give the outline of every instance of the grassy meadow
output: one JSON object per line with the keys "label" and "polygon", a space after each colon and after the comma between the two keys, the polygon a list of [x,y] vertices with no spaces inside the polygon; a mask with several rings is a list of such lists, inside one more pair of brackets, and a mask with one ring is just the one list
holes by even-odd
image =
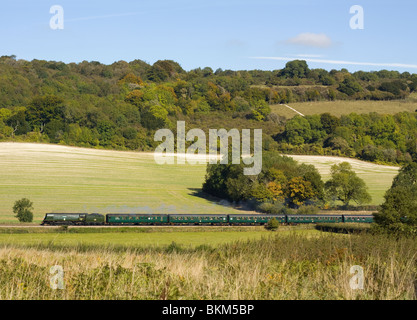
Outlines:
{"label": "grassy meadow", "polygon": [[[263,227],[255,229],[241,231],[234,229],[219,231],[210,229],[210,231],[182,231],[179,229],[169,232],[160,229],[159,232],[132,232],[84,232],[80,233],[62,232],[33,233],[29,231],[28,233],[0,233],[0,244],[20,245],[36,247],[39,246],[51,246],[68,247],[75,246],[98,247],[140,248],[144,248],[166,246],[174,243],[186,247],[194,247],[209,244],[215,247],[228,242],[257,239],[268,236],[268,234]],[[308,232],[315,232],[313,229]]]}
{"label": "grassy meadow", "polygon": [[[215,245],[209,244],[193,247],[178,244],[144,247],[139,248],[131,244],[124,246],[122,250],[114,246],[100,246],[51,243],[47,245],[22,243],[18,241],[0,244],[0,299],[171,299],[203,299],[294,300],[303,299],[312,300],[355,299],[388,300],[394,299],[409,300],[416,298],[415,288],[417,276],[416,260],[417,244],[413,239],[391,239],[384,236],[331,234],[308,230],[301,232],[279,230],[275,233],[269,232],[261,239],[243,239]],[[55,265],[63,266],[64,289],[53,290],[50,286],[50,268]],[[353,276],[351,266],[361,266],[364,276],[363,289],[355,289],[350,286]]]}
{"label": "grassy meadow", "polygon": [[[47,212],[80,212],[113,213],[117,212],[136,213],[221,213],[230,214],[241,212],[198,195],[205,177],[206,165],[159,165],[155,163],[152,153],[140,153],[89,149],[43,144],[17,143],[0,143],[0,166],[1,170],[0,189],[0,223],[16,223],[12,208],[15,201],[24,197],[29,198],[34,204],[35,222],[39,223]],[[372,204],[381,204],[385,192],[390,186],[393,178],[397,173],[398,168],[376,165],[356,160],[331,157],[293,156],[297,160],[315,165],[322,174],[324,179],[328,179],[330,166],[343,160],[351,162],[354,170],[366,181],[373,199]]]}

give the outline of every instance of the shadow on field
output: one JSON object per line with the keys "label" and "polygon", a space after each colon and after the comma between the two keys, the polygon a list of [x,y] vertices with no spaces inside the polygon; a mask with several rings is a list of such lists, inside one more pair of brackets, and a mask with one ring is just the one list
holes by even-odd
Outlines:
{"label": "shadow on field", "polygon": [[197,188],[188,188],[189,192],[189,195],[197,197],[204,199],[208,201],[212,204],[243,211],[254,211],[254,206],[255,205],[250,202],[239,202],[239,203],[227,201],[227,200],[216,197],[206,193],[201,190],[203,189]]}

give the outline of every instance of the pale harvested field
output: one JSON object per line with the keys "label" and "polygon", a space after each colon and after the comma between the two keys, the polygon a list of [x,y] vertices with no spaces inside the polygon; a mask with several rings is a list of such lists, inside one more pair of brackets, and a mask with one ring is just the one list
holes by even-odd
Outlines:
{"label": "pale harvested field", "polygon": [[290,156],[301,163],[312,164],[317,168],[325,181],[330,178],[330,169],[332,165],[341,163],[342,162],[349,162],[351,165],[353,170],[357,173],[359,177],[363,179],[368,186],[370,195],[372,196],[372,200],[371,204],[377,205],[382,203],[385,192],[390,188],[393,179],[398,173],[399,167],[378,165],[354,159],[337,157],[325,156],[290,155]]}
{"label": "pale harvested field", "polygon": [[[240,213],[242,212],[216,203],[195,195],[201,188],[205,175],[206,165],[159,165],[155,163],[153,153],[142,153],[89,149],[43,144],[17,143],[0,143],[0,223],[12,223],[17,221],[12,211],[13,204],[17,200],[27,196],[34,204],[35,221],[39,222],[46,212],[82,212],[113,213],[117,212],[136,213]],[[389,187],[399,168],[374,165],[356,160],[349,159],[359,176],[365,179],[373,199],[373,204],[381,204],[383,194]],[[332,164],[346,160],[341,158],[331,157],[293,156],[297,160],[315,165],[326,179]]]}
{"label": "pale harvested field", "polygon": [[17,143],[0,143],[0,222],[16,222],[12,210],[13,203],[20,198],[27,197],[34,203],[36,221],[40,221],[46,212],[95,212],[100,213],[123,212],[133,213],[137,212],[150,213],[231,213],[239,211],[224,206],[215,204],[208,200],[194,195],[201,187],[204,180],[206,165],[159,165],[155,163],[153,153],[142,153],[89,149],[43,144]]}

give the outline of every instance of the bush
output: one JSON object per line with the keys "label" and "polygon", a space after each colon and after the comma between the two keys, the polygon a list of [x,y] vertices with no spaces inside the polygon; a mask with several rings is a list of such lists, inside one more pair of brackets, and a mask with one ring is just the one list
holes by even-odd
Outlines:
{"label": "bush", "polygon": [[271,214],[282,214],[282,210],[285,208],[284,204],[280,203],[276,203],[264,202],[258,206],[258,210],[259,210],[264,213]]}
{"label": "bush", "polygon": [[21,200],[17,200],[14,205],[13,207],[13,211],[20,222],[32,222],[33,220],[33,212],[30,210],[33,210],[33,204],[29,199],[23,198]]}
{"label": "bush", "polygon": [[307,206],[302,206],[298,209],[297,214],[309,215],[318,214],[319,210],[320,209],[315,206],[311,205],[305,205]]}
{"label": "bush", "polygon": [[297,210],[288,208],[284,203],[279,202],[273,203],[267,202],[263,202],[256,208],[260,211],[267,214],[276,215],[280,215],[295,214]]}
{"label": "bush", "polygon": [[268,222],[265,226],[266,229],[270,231],[276,231],[278,229],[279,225],[279,223],[277,219],[273,218],[268,221]]}
{"label": "bush", "polygon": [[370,232],[371,230],[371,225],[367,224],[357,223],[322,223],[316,225],[314,229],[325,232],[341,233],[348,234],[356,234]]}
{"label": "bush", "polygon": [[390,235],[398,238],[401,237],[405,237],[416,238],[417,236],[417,227],[408,225],[401,223],[395,223],[388,226],[383,226],[376,224],[372,224],[370,231],[371,233],[376,235],[380,234],[385,235]]}

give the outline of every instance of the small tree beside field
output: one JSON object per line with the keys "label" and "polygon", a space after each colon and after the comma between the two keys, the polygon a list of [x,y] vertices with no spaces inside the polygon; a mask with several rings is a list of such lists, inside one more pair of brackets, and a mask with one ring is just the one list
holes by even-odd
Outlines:
{"label": "small tree beside field", "polygon": [[13,207],[13,211],[20,222],[32,222],[33,220],[33,211],[32,213],[33,208],[33,204],[30,200],[26,198],[22,198],[22,199],[16,201]]}

